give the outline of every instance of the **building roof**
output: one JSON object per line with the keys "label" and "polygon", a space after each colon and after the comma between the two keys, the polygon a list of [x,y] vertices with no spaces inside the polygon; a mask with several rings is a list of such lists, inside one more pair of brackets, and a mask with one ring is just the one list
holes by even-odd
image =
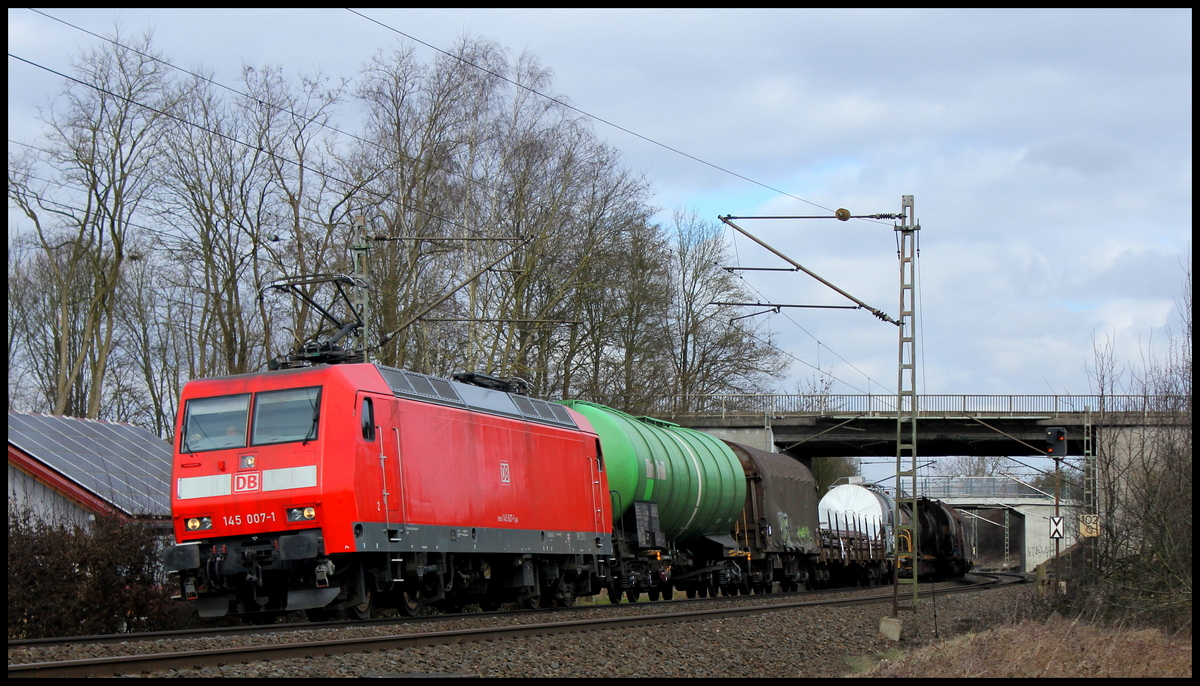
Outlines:
{"label": "building roof", "polygon": [[10,411],[8,415],[10,458],[14,447],[37,463],[54,472],[61,479],[50,479],[66,485],[80,488],[128,516],[169,516],[172,446],[147,430],[132,425],[95,420],[22,413]]}

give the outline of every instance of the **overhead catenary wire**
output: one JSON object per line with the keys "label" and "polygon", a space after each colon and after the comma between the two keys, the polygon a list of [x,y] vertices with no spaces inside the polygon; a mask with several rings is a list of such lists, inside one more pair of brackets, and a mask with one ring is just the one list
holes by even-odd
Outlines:
{"label": "overhead catenary wire", "polygon": [[[345,131],[327,123],[315,121],[317,116],[309,118],[286,107],[264,101],[242,91],[129,46],[43,12],[30,8],[35,13],[139,55],[250,100],[261,106],[268,107],[315,124],[320,127],[345,136],[411,162],[427,162],[398,150],[387,147],[376,141],[369,140],[350,132]],[[462,172],[431,164],[430,168],[461,178],[468,183],[499,194],[502,190],[489,185]],[[432,217],[439,218],[461,228],[466,228],[432,214],[418,210]],[[580,219],[568,212],[563,212],[567,218]],[[400,206],[406,209],[414,209],[398,201]],[[537,208],[548,209],[545,205],[534,204]],[[477,232],[467,227],[467,231]]]}
{"label": "overhead catenary wire", "polygon": [[[778,312],[784,317],[816,342],[819,350],[822,345],[838,358],[867,379],[869,387],[871,382],[882,387],[885,385],[871,377],[841,355],[827,344],[824,343],[785,312]],[[738,278],[760,298],[767,300],[765,295],[742,275],[729,271]],[[731,241],[738,262],[740,265],[740,255],[737,243],[737,232],[733,231],[733,226],[729,225]],[[864,391],[830,375],[830,377],[870,396],[870,391]],[[818,364],[816,369],[823,372]],[[790,269],[786,271],[799,271]],[[808,363],[803,363],[811,367]]]}
{"label": "overhead catenary wire", "polygon": [[[823,346],[838,358],[863,376],[870,382],[883,386],[879,381],[874,379],[847,360],[835,350],[815,336],[786,313],[780,312],[781,315],[815,341],[819,347]],[[870,391],[865,391],[820,369],[819,365],[815,367],[777,347],[775,348],[808,366],[855,390],[870,395]],[[764,297],[762,293],[747,281],[743,280],[744,284],[761,297]]]}
{"label": "overhead catenary wire", "polygon": [[15,59],[73,82],[145,109],[178,122],[261,153],[348,187],[394,202],[405,209],[420,213],[471,233],[478,233],[477,230],[418,207],[413,206],[392,198],[390,193],[382,193],[373,190],[360,183],[348,181],[283,156],[259,146],[238,139],[125,96],[118,94],[96,85],[68,75],[9,52],[8,56]]}
{"label": "overhead catenary wire", "polygon": [[[722,172],[821,209],[832,212],[831,209],[720,166],[643,135],[516,81],[440,48],[378,20],[352,9],[345,8],[351,13],[440,53],[548,100],[578,113],[655,145]],[[124,45],[113,39],[105,37],[44,12],[30,8],[35,13],[74,29],[134,52],[147,58],[252,100],[263,105],[271,106],[296,116],[301,116],[289,109],[268,103],[209,78]],[[320,126],[402,157],[412,158],[404,153],[381,146],[376,142],[367,140],[322,122],[315,122]],[[399,201],[395,201],[403,207],[418,211],[469,231],[466,227],[418,208],[412,208]],[[469,178],[451,170],[442,170],[453,174],[457,173],[469,182],[494,191],[495,189],[475,179]],[[851,217],[856,219],[873,220],[885,215],[863,215]],[[363,188],[368,192],[390,199],[391,197]],[[309,121],[316,120],[314,115]]]}
{"label": "overhead catenary wire", "polygon": [[[821,209],[833,212],[831,209],[720,166],[643,135],[556,98],[513,80],[503,75],[474,63],[355,10],[347,8],[349,12],[447,56],[578,113],[655,145],[722,172]],[[197,73],[124,45],[113,39],[103,36],[41,11],[31,8],[30,11],[69,27],[136,53],[146,58],[252,100],[262,105],[269,106],[296,116],[301,116],[289,109],[265,102],[248,94]],[[322,122],[315,122],[320,126],[398,156],[415,159],[399,151],[390,149],[356,135]],[[469,231],[466,227],[418,208],[412,208],[399,201],[395,201],[407,209],[413,209]],[[448,173],[460,175],[468,182],[490,190],[496,190],[488,185],[452,170],[442,170]],[[870,219],[883,218],[884,215],[863,215],[850,217],[858,219]],[[367,192],[390,198],[364,187]],[[291,162],[307,169],[312,170],[299,163]],[[340,183],[348,183],[340,179]],[[315,120],[315,116],[308,121]]]}
{"label": "overhead catenary wire", "polygon": [[351,13],[393,32],[504,81],[596,121],[701,164],[774,192],[830,212],[834,210],[814,202],[810,201],[705,160],[639,133],[530,87],[429,43],[355,10],[346,8]]}
{"label": "overhead catenary wire", "polygon": [[[762,344],[767,346],[792,359],[835,381],[864,394],[868,393],[850,383],[835,376],[831,373],[824,370],[798,357],[790,352],[779,347],[770,341],[765,340],[751,332],[744,329],[740,329],[730,321],[721,319],[720,322],[725,325],[739,330],[743,335],[748,336]],[[716,314],[702,316],[701,321],[716,317]]]}
{"label": "overhead catenary wire", "polygon": [[[401,31],[353,10],[347,10],[357,15],[407,38],[497,77],[507,82],[590,118],[646,141],[652,144],[688,158],[722,172],[821,209],[833,212],[831,209],[742,175],[652,139],[548,95],[503,76],[443,50]],[[270,151],[211,129],[110,91],[90,83],[72,77],[9,52],[8,56],[71,81],[107,94],[205,132],[225,139],[292,165],[350,187],[355,187],[365,192],[391,200],[390,195],[379,193],[363,186],[347,181]],[[112,39],[108,39],[47,14],[33,10],[41,15],[124,48],[131,50],[163,64],[225,89],[261,103],[261,100],[208,78],[120,44]],[[411,207],[398,200],[392,200],[406,209],[414,210],[472,233],[475,231],[456,222],[416,207]],[[377,144],[323,123],[317,122],[320,126],[370,144]],[[766,341],[768,345],[812,368],[810,364]],[[813,367],[817,371],[851,387],[855,387],[825,372],[818,367]],[[294,116],[302,116],[280,107]],[[130,225],[149,230],[148,228],[130,223]],[[397,151],[388,151],[402,156],[404,154]],[[160,231],[153,231],[161,236],[167,236]],[[478,181],[467,179],[473,183],[479,183]],[[758,337],[748,334],[761,342]],[[866,216],[856,217],[865,220]],[[479,184],[486,188],[485,184]],[[380,146],[384,150],[389,150]]]}
{"label": "overhead catenary wire", "polygon": [[[9,52],[9,57],[56,75],[83,86],[88,87],[178,122],[267,155],[347,186],[389,199],[389,195],[379,193],[313,168],[262,148],[210,129],[204,126],[188,120],[82,80],[75,78]],[[478,233],[477,231],[422,209],[410,207],[399,201],[393,201],[407,209],[412,209],[472,233]],[[489,265],[489,267],[508,257],[520,247],[527,244],[530,239],[526,237],[520,244]],[[381,340],[379,345],[386,343],[389,338],[412,322],[408,322],[402,327],[388,334]],[[434,307],[458,290],[457,287],[435,302]]]}
{"label": "overhead catenary wire", "polygon": [[[175,235],[162,230],[150,227],[131,221],[124,221],[126,225],[148,232],[157,236],[166,243],[165,239],[169,239],[183,243],[187,243],[192,240],[186,236]],[[71,191],[82,193],[88,193],[89,189],[46,179],[32,174],[23,174],[24,178],[34,180]],[[40,204],[48,204],[85,214],[88,210],[45,197],[38,196],[35,201]],[[8,138],[8,142],[46,152],[51,152],[44,149],[14,140]],[[213,214],[227,221],[233,221],[228,215],[217,213]],[[287,219],[273,214],[268,215],[274,218],[283,220]],[[171,247],[172,250],[179,250],[183,247]],[[168,221],[167,225],[172,226]]]}
{"label": "overhead catenary wire", "polygon": [[[536,90],[439,48],[349,8],[348,11],[423,45],[466,64],[592,119],[613,127],[698,162],[760,186],[822,209],[829,209],[820,205],[790,194],[666,145]],[[141,51],[39,10],[28,8],[33,12],[69,27],[130,51],[161,64],[263,105],[299,117],[304,117],[288,108],[267,102],[218,81]],[[323,122],[314,122],[319,126],[411,161],[418,161],[400,150],[395,150]],[[498,189],[455,170],[434,166],[434,168],[462,178],[469,183],[494,192]],[[567,217],[578,219],[568,212]],[[313,123],[314,117],[307,120]]]}

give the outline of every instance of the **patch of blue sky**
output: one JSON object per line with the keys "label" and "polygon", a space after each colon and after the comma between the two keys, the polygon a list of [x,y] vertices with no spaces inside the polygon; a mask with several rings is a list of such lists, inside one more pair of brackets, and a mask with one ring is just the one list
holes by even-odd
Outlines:
{"label": "patch of blue sky", "polygon": [[1098,309],[1098,304],[1094,302],[1088,302],[1073,300],[1062,300],[1057,303],[1072,313],[1092,312]]}
{"label": "patch of blue sky", "polygon": [[686,209],[694,209],[702,218],[715,220],[719,215],[748,216],[768,214],[791,213],[803,215],[824,214],[823,206],[835,210],[840,207],[837,198],[820,197],[828,194],[826,190],[831,181],[857,175],[863,164],[857,157],[839,157],[825,160],[816,164],[794,168],[781,180],[757,174],[752,170],[735,170],[759,183],[754,183],[730,176],[730,182],[719,190],[677,194],[678,198],[671,198],[675,194],[668,192],[661,193],[658,199],[662,208],[656,219],[660,221],[668,221],[674,208],[682,206]]}

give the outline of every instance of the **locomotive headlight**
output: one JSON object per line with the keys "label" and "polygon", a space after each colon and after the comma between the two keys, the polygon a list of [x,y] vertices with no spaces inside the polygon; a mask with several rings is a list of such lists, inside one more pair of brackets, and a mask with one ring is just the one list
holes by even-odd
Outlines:
{"label": "locomotive headlight", "polygon": [[307,521],[315,519],[316,513],[315,508],[311,506],[300,508],[291,508],[287,510],[287,518],[289,522],[294,522]]}
{"label": "locomotive headlight", "polygon": [[212,528],[212,524],[211,517],[201,517],[199,518],[191,518],[187,519],[185,525],[188,531],[207,530]]}
{"label": "locomotive headlight", "polygon": [[253,455],[241,455],[240,458],[240,468],[244,469],[248,469],[253,468],[256,464],[256,457]]}

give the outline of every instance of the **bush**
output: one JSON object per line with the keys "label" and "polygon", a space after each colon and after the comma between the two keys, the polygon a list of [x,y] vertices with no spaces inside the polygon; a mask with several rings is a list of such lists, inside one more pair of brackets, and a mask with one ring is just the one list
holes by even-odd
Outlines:
{"label": "bush", "polygon": [[171,599],[174,587],[161,571],[159,529],[111,516],[99,516],[86,525],[59,517],[46,521],[27,509],[15,512],[10,500],[8,538],[8,639],[100,634],[171,629],[198,625],[196,617],[184,604]]}

